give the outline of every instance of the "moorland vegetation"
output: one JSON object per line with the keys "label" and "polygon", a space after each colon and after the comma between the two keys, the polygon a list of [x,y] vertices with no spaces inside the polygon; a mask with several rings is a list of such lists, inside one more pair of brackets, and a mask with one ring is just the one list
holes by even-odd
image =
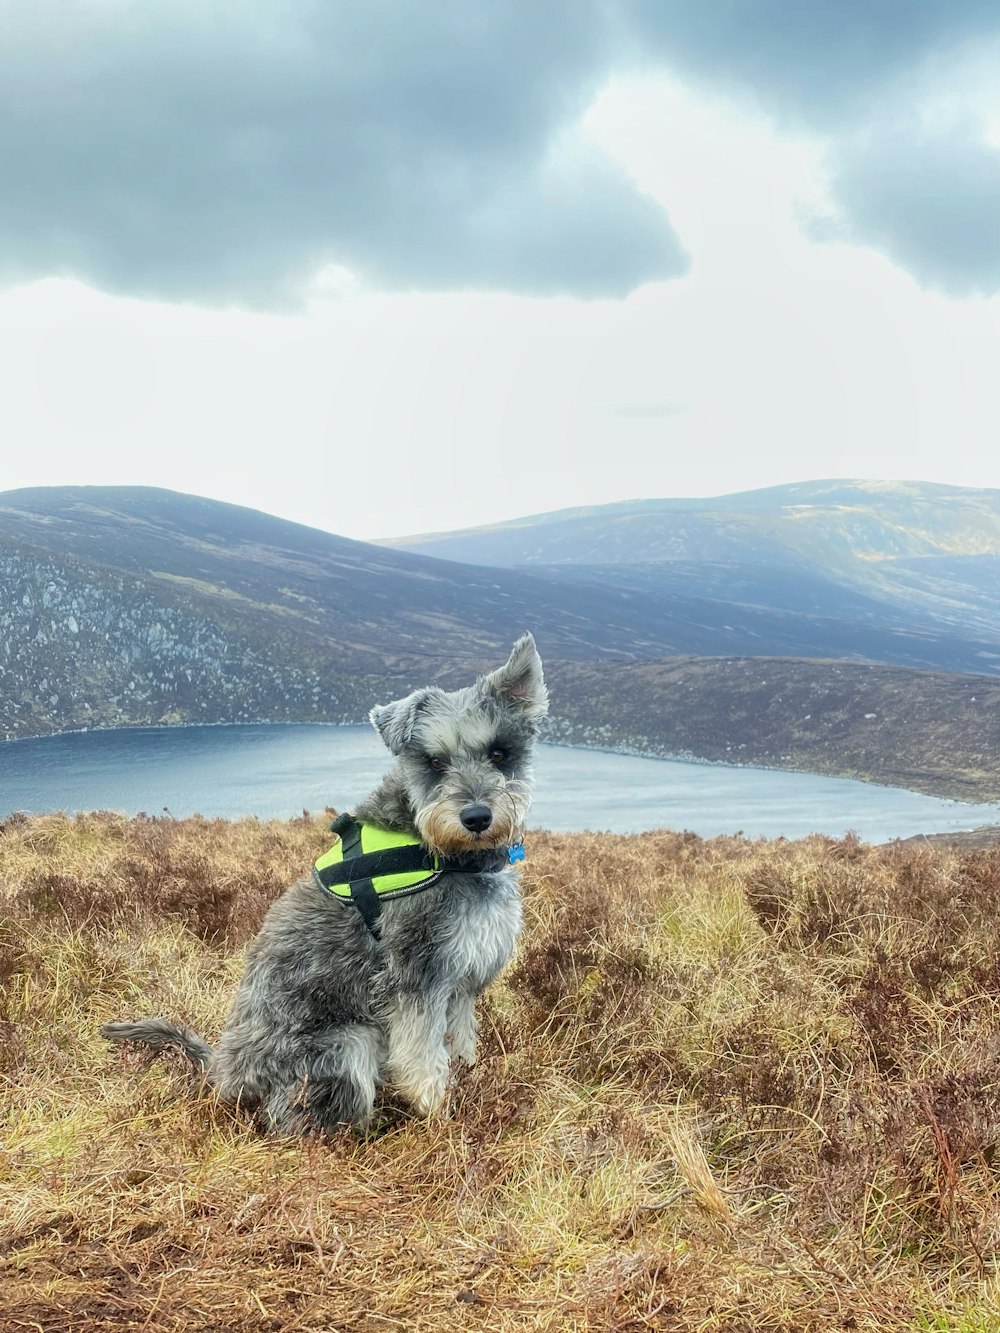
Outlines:
{"label": "moorland vegetation", "polygon": [[1000,1223],[996,1147],[1000,1134],[1000,850],[911,843],[869,847],[852,838],[760,842],[665,832],[636,837],[532,835],[524,878],[526,927],[516,960],[482,1002],[481,1063],[453,1087],[450,1118],[424,1123],[388,1115],[376,1133],[317,1142],[266,1140],[195,1087],[178,1061],[110,1051],[97,1035],[102,1020],[163,1011],[213,1036],[267,905],[327,842],[327,818],[233,822],[100,815],[11,817],[0,829],[0,1329],[41,1331],[446,1330],[926,1330],[983,1333],[997,1329]]}

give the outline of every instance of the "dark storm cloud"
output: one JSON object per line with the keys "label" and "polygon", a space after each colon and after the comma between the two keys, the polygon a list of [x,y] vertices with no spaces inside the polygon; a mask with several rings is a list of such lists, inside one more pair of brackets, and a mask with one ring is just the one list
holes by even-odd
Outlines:
{"label": "dark storm cloud", "polygon": [[608,161],[565,144],[566,134],[593,97],[604,68],[603,32],[596,10],[564,0],[470,3],[459,0],[275,0],[256,4],[39,0],[30,8],[7,7],[0,67],[0,258],[8,279],[61,271],[137,294],[278,304],[323,263],[342,263],[376,283],[399,288],[496,288],[524,292],[620,296],[644,280],[674,276],[687,261],[664,213]]}
{"label": "dark storm cloud", "polygon": [[574,125],[614,70],[645,64],[751,95],[784,121],[827,134],[848,234],[885,250],[922,280],[959,292],[998,289],[990,157],[972,129],[927,140],[916,129],[912,103],[962,46],[1000,34],[998,0],[251,0],[186,3],[176,0],[0,0],[0,280],[64,272],[131,294],[281,307],[323,263],[344,264],[372,283],[396,289],[497,288],[520,293],[620,296],[644,281],[677,276],[688,264],[667,216],[612,164],[574,138]]}

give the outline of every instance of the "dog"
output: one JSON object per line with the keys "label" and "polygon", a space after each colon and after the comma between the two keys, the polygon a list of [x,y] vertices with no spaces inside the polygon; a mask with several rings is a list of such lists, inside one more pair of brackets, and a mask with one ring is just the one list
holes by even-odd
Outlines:
{"label": "dog", "polygon": [[271,906],[247,956],[245,973],[215,1048],[189,1029],[161,1018],[104,1024],[100,1033],[111,1042],[136,1041],[156,1050],[172,1046],[182,1051],[224,1102],[248,1111],[266,1133],[306,1135],[370,1126],[380,1089],[422,1118],[440,1112],[445,1101],[452,1062],[475,1063],[477,1045],[476,999],[509,961],[522,925],[517,865],[530,798],[534,744],[549,703],[541,663],[532,635],[524,634],[503,666],[453,693],[431,685],[371,711],[370,719],[396,761],[374,792],[335,824],[341,842]]}

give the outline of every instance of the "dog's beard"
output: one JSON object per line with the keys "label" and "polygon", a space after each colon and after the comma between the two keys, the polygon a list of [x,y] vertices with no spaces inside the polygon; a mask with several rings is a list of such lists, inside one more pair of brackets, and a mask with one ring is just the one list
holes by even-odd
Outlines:
{"label": "dog's beard", "polygon": [[484,851],[514,844],[521,839],[527,810],[527,792],[513,790],[514,784],[510,783],[506,788],[482,803],[487,804],[492,814],[492,821],[484,832],[476,834],[461,824],[460,813],[469,803],[468,799],[455,797],[431,802],[417,810],[415,823],[422,840],[430,850],[442,855],[452,855],[473,851]]}

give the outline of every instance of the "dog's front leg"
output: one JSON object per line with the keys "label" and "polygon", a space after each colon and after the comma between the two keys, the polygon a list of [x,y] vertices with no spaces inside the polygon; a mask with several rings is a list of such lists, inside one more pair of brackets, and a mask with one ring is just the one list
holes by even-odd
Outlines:
{"label": "dog's front leg", "polygon": [[458,989],[450,996],[447,1013],[446,1043],[453,1059],[461,1060],[470,1067],[476,1063],[478,1026],[475,1011],[476,995],[466,990]]}
{"label": "dog's front leg", "polygon": [[418,994],[410,993],[396,996],[389,1012],[387,1069],[391,1084],[413,1107],[419,1116],[429,1116],[441,1108],[446,1092],[449,1064],[445,1039],[447,1016],[447,992]]}

